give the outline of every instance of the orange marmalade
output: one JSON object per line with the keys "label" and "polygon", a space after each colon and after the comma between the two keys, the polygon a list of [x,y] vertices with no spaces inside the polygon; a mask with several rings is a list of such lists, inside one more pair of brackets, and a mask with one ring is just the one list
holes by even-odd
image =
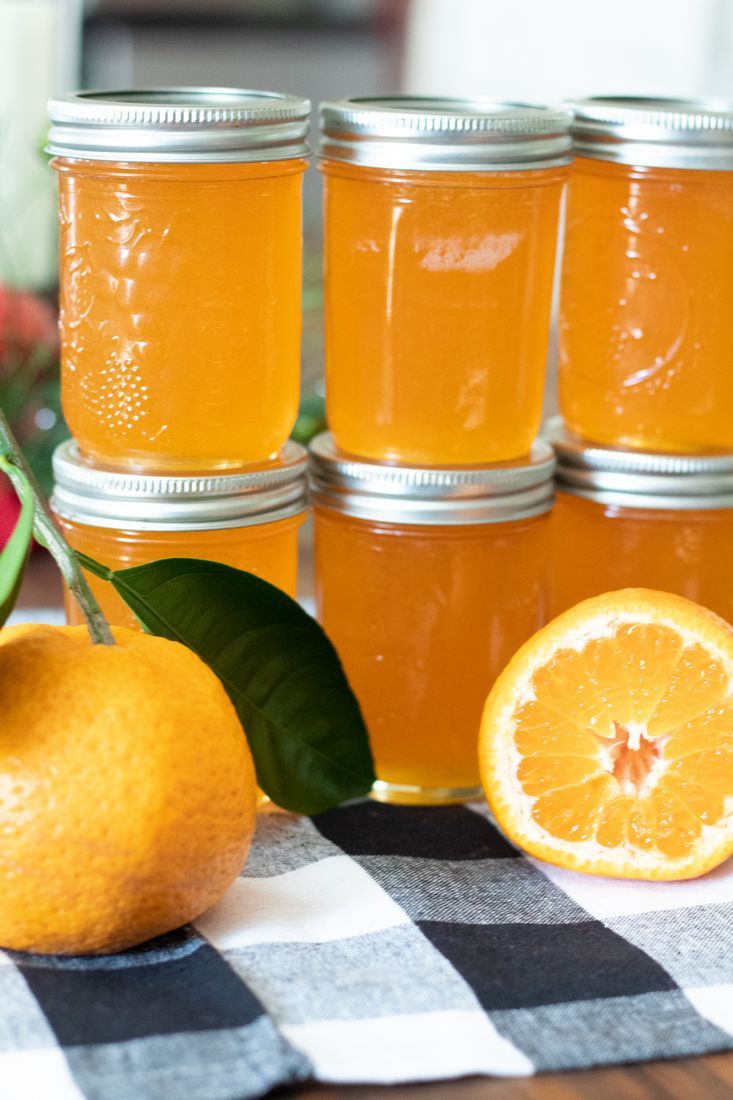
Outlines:
{"label": "orange marmalade", "polygon": [[312,486],[315,521],[316,604],[319,620],[334,643],[363,710],[371,738],[378,779],[373,796],[385,801],[431,803],[458,801],[480,796],[477,745],[480,716],[490,686],[514,652],[546,619],[546,570],[549,510],[552,504],[552,458],[550,448],[537,443],[524,463],[452,471],[388,466],[352,459],[338,452],[327,434],[312,443]]}
{"label": "orange marmalade", "polygon": [[675,593],[696,601],[733,623],[733,456],[676,456],[591,447],[570,435],[555,420],[547,432],[556,449],[558,494],[551,527],[550,609],[553,616],[588,597],[625,587],[647,587]]}
{"label": "orange marmalade", "polygon": [[274,458],[291,431],[298,409],[301,269],[301,179],[308,162],[304,159],[307,101],[270,93],[169,89],[163,92],[85,93],[52,102],[50,145],[59,179],[62,399],[65,417],[83,453],[111,467],[175,472],[234,467]]}
{"label": "orange marmalade", "polygon": [[598,99],[580,101],[574,129],[577,157],[570,174],[560,310],[560,406],[569,429],[594,442],[627,448],[694,453],[733,450],[733,318],[728,301],[733,274],[733,105],[691,101]]}
{"label": "orange marmalade", "polygon": [[322,170],[325,176],[325,292],[327,417],[336,443],[345,452],[378,460],[425,465],[474,465],[527,455],[540,423],[560,203],[569,159],[568,113],[513,104],[397,97],[389,99],[355,99],[326,104],[322,110]]}
{"label": "orange marmalade", "polygon": [[[252,573],[296,596],[298,530],[306,515],[306,455],[302,447],[288,442],[277,461],[245,473],[197,477],[164,477],[124,473],[87,464],[80,455],[77,446],[70,441],[61,445],[54,456],[55,487],[51,506],[71,547],[114,569],[124,569],[165,557],[193,557],[221,562]],[[134,615],[106,581],[86,575],[106,617],[115,625],[136,626]],[[66,599],[67,620],[72,624],[82,621],[75,599]]]}

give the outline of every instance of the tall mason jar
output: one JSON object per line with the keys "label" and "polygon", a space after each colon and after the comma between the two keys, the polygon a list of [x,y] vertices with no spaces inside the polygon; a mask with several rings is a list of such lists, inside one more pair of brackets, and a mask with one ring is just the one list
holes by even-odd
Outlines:
{"label": "tall mason jar", "polygon": [[333,641],[362,708],[369,731],[378,780],[372,795],[381,801],[432,804],[464,801],[481,796],[477,743],[482,710],[491,685],[518,648],[547,620],[547,568],[554,461],[551,448],[538,441],[527,458],[514,463],[448,470],[387,465],[355,459],[338,451],[327,432],[311,444],[311,486],[314,511],[317,617]]}
{"label": "tall mason jar", "polygon": [[424,465],[474,465],[526,456],[539,427],[545,375],[559,211],[570,155],[568,111],[482,100],[395,97],[348,99],[321,106],[321,167],[325,181],[326,414],[337,446],[347,453],[376,460]]}
{"label": "tall mason jar", "polygon": [[575,103],[574,141],[576,157],[570,174],[560,309],[560,406],[568,429],[593,442],[632,449],[689,453],[733,450],[733,312],[729,306],[733,274],[733,101],[610,98],[590,98]]}
{"label": "tall mason jar", "polygon": [[306,166],[308,100],[278,93],[233,89],[171,88],[147,90],[75,93],[51,101],[49,149],[59,180],[62,400],[65,417],[83,455],[118,468],[178,472],[233,468],[274,458],[292,430],[298,408],[301,311],[301,183]]}

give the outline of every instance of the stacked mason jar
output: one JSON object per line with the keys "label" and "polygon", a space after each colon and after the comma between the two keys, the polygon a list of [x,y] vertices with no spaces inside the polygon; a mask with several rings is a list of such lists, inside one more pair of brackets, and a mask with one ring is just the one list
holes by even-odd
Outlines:
{"label": "stacked mason jar", "polygon": [[[489,686],[515,651],[547,618],[588,595],[632,584],[680,591],[733,620],[733,317],[733,107],[722,103],[587,99],[567,110],[478,100],[371,98],[326,103],[321,112],[325,213],[326,410],[331,431],[313,441],[310,468],[315,517],[317,610],[343,661],[369,726],[379,779],[376,798],[440,804],[479,794],[475,739]],[[75,94],[52,102],[50,147],[60,179],[62,399],[73,438],[56,453],[54,509],[73,546],[117,569],[166,556],[205,557],[251,571],[295,593],[298,530],[306,509],[306,453],[288,439],[298,408],[301,256],[301,182],[306,162],[307,100],[273,93],[216,88]],[[560,311],[560,418],[539,439],[560,208],[572,154]],[[112,622],[130,623],[130,614],[107,585],[91,580]],[[556,458],[559,500],[550,523]]]}
{"label": "stacked mason jar", "polygon": [[[295,594],[298,529],[305,515],[307,454],[289,439],[298,408],[301,311],[301,183],[307,164],[308,100],[269,92],[186,88],[143,91],[75,94],[52,101],[49,146],[60,187],[60,284],[63,410],[74,438],[56,453],[53,508],[71,544],[110,567],[121,568],[164,557],[203,557],[246,569]],[[112,623],[134,625],[131,615],[108,584],[89,579]],[[78,613],[72,601],[66,609],[72,622]]]}
{"label": "stacked mason jar", "polygon": [[675,592],[698,601],[733,622],[733,150],[733,103],[716,100],[595,98],[574,102],[574,161],[570,175],[560,309],[560,418],[546,432],[557,452],[559,493],[553,521],[551,612],[560,612],[580,599],[620,587],[641,585]]}
{"label": "stacked mason jar", "polygon": [[512,654],[545,621],[547,610],[548,519],[553,500],[553,453],[547,443],[536,440],[541,418],[560,205],[570,158],[569,111],[480,100],[369,98],[326,103],[321,110],[321,163],[325,184],[326,433],[312,443],[312,485],[316,532],[317,610],[342,659],[370,729],[378,779],[375,796],[390,801],[434,803],[465,800],[479,794],[476,741],[482,707],[492,682]]}

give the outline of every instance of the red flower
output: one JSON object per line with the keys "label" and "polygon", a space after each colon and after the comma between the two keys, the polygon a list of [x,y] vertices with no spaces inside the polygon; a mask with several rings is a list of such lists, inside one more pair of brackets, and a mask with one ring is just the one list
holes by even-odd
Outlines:
{"label": "red flower", "polygon": [[0,550],[4,547],[14,528],[20,511],[20,505],[14,489],[7,482],[0,485]]}
{"label": "red flower", "polygon": [[6,360],[14,364],[27,360],[40,348],[46,358],[56,357],[58,345],[58,334],[56,313],[49,303],[32,294],[0,286],[0,362]]}

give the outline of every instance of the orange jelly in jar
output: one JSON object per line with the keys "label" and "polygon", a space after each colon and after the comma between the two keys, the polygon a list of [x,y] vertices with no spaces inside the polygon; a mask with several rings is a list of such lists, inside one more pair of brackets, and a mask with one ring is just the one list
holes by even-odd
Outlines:
{"label": "orange jelly in jar", "polygon": [[601,444],[638,449],[694,453],[733,450],[733,313],[729,303],[733,274],[733,105],[722,102],[603,98],[578,101],[574,133],[577,158],[570,172],[560,311],[560,407],[569,430]]}
{"label": "orange jelly in jar", "polygon": [[700,603],[733,624],[733,456],[679,456],[593,447],[567,433],[557,419],[548,426],[547,437],[556,449],[558,494],[551,525],[550,609],[553,617],[585,598],[620,588],[645,587],[679,594]]}
{"label": "orange jelly in jar", "polygon": [[62,399],[65,418],[84,455],[109,467],[174,472],[233,468],[274,458],[290,434],[298,408],[301,310],[301,191],[309,101],[273,93],[218,89],[167,89],[135,92],[81,93],[52,101],[49,146],[59,178]]}
{"label": "orange jelly in jar", "polygon": [[372,796],[383,801],[425,803],[458,802],[481,796],[476,745],[481,714],[491,684],[520,645],[545,623],[549,512],[552,505],[552,449],[539,442],[522,463],[448,470],[387,466],[354,460],[338,451],[327,433],[314,440],[311,449],[311,487],[314,505],[317,616],[337,649],[368,725],[378,780]]}
{"label": "orange jelly in jar", "polygon": [[[80,454],[76,444],[70,440],[59,447],[54,456],[55,487],[51,503],[58,522],[68,542],[76,550],[117,571],[168,557],[191,557],[220,562],[262,577],[294,597],[296,592],[299,529],[305,517],[307,504],[306,453],[298,444],[289,441],[275,462],[243,473],[184,477],[131,474],[89,465]],[[134,615],[108,582],[87,573],[87,579],[107,619],[115,625],[137,626]],[[66,597],[67,620],[74,625],[84,621],[74,597]]]}
{"label": "orange jelly in jar", "polygon": [[545,373],[559,212],[569,158],[569,115],[566,111],[477,100],[398,98],[347,99],[322,106],[322,168],[325,178],[325,293],[327,418],[337,446],[348,453],[383,461],[423,465],[475,465],[527,455],[540,423]]}

